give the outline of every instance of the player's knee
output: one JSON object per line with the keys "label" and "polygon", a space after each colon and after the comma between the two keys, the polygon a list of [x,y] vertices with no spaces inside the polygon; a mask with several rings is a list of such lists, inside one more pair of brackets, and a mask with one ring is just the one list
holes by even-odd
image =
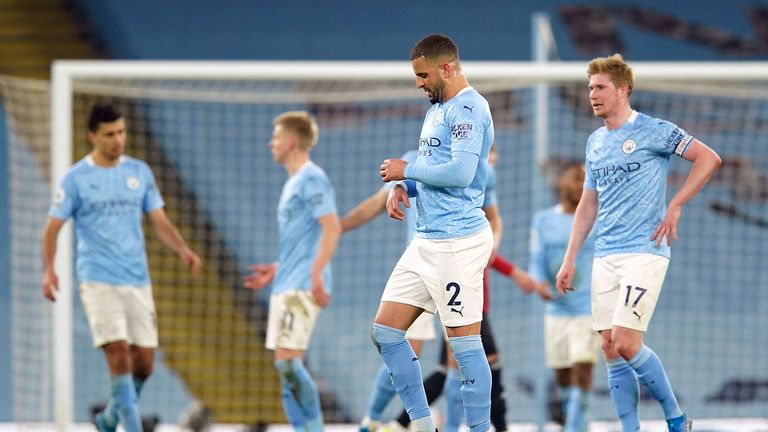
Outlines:
{"label": "player's knee", "polygon": [[614,353],[628,361],[634,357],[640,349],[642,345],[641,341],[638,341],[630,337],[612,337],[612,345]]}
{"label": "player's knee", "polygon": [[293,375],[293,370],[292,363],[294,363],[290,360],[274,360],[274,365],[277,370],[279,375],[281,379],[285,380],[290,381],[290,379]]}
{"label": "player's knee", "polygon": [[606,358],[614,358],[618,356],[618,353],[615,352],[614,343],[609,339],[607,339],[603,338],[601,342],[601,349],[603,353]]}
{"label": "player's knee", "polygon": [[374,323],[371,328],[370,336],[373,343],[380,353],[382,344],[396,344],[405,341],[405,332],[382,325]]}
{"label": "player's knee", "polygon": [[142,380],[146,380],[150,377],[153,372],[153,367],[154,369],[153,363],[136,363],[133,368],[133,374],[135,378]]}

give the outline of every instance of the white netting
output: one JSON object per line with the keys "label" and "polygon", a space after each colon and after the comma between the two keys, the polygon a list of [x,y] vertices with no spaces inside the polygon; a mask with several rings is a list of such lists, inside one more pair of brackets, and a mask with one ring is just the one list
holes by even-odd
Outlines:
{"label": "white netting", "polygon": [[[427,101],[406,76],[393,80],[219,80],[113,79],[75,80],[72,118],[75,161],[89,152],[84,125],[91,103],[112,102],[124,111],[129,132],[127,152],[148,161],[156,176],[170,216],[205,261],[205,277],[191,281],[173,254],[163,248],[148,229],[148,247],[161,331],[162,359],[142,394],[142,411],[159,413],[164,421],[174,421],[192,396],[209,405],[220,422],[266,423],[284,421],[270,353],[263,349],[267,296],[242,289],[241,279],[250,263],[274,260],[277,249],[275,209],[286,173],[272,159],[267,146],[274,116],[286,110],[307,109],[319,118],[320,140],[311,157],[327,171],[334,185],[341,215],[381,186],[377,168],[382,160],[416,147]],[[686,410],[693,417],[765,417],[768,345],[760,342],[761,329],[768,328],[768,292],[765,261],[768,246],[767,177],[768,107],[766,82],[643,82],[640,73],[632,105],[642,112],[671,120],[720,152],[725,164],[710,185],[686,208],[665,289],[647,339],[662,359]],[[47,84],[4,79],[0,80],[10,134],[12,234],[14,413],[17,422],[52,419],[50,307],[40,295],[39,241],[49,197],[49,104]],[[384,284],[403,247],[404,227],[383,217],[343,237],[334,262],[334,293],[332,305],[322,313],[307,357],[308,367],[319,383],[328,422],[356,422],[363,415],[372,378],[381,362],[367,335]],[[469,79],[487,97],[493,110],[499,151],[498,192],[506,232],[501,251],[519,265],[526,266],[529,219],[540,203],[550,203],[553,197],[539,186],[534,133],[535,94],[530,79],[493,78],[473,79]],[[510,421],[534,421],[540,409],[531,389],[549,373],[541,368],[540,307],[537,300],[522,295],[508,280],[492,277],[492,321],[503,360]],[[565,161],[583,158],[585,139],[600,124],[588,107],[585,73],[552,84],[548,92],[546,171],[548,178]],[[76,300],[74,328],[75,419],[86,420],[88,403],[103,399],[109,391],[103,356],[91,348],[87,324]],[[606,391],[604,367],[597,364],[592,418],[610,420],[616,418]],[[685,161],[674,161],[670,174],[670,188],[679,187],[689,166]],[[426,374],[437,360],[437,344],[432,342],[421,356]],[[642,417],[659,418],[662,414],[654,404],[642,403]]]}

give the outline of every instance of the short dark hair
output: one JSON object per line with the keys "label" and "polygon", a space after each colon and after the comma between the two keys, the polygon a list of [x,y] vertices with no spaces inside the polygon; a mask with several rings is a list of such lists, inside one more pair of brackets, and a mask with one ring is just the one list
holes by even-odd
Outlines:
{"label": "short dark hair", "polygon": [[98,130],[101,123],[110,123],[124,117],[123,116],[120,111],[111,105],[105,104],[96,104],[91,107],[88,119],[88,128],[90,132],[95,132]]}
{"label": "short dark hair", "polygon": [[459,51],[457,46],[451,38],[442,34],[432,34],[425,37],[416,43],[411,50],[410,59],[412,61],[422,56],[426,59],[431,60],[439,58],[448,57],[450,61],[459,61]]}

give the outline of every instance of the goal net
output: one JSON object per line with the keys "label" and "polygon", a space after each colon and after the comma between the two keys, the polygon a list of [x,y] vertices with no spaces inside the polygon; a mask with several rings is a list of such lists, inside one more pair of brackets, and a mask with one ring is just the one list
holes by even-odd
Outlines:
{"label": "goal net", "polygon": [[[161,346],[154,374],[141,393],[142,414],[158,414],[163,422],[174,422],[194,399],[211,409],[216,422],[258,425],[285,422],[271,353],[264,348],[268,294],[243,289],[242,279],[251,263],[271,262],[277,257],[276,206],[286,174],[267,149],[274,117],[287,110],[307,109],[319,119],[320,139],[311,156],[332,179],[341,216],[382,185],[377,170],[382,160],[415,148],[428,101],[414,85],[408,63],[198,63],[66,62],[55,65],[52,94],[48,83],[0,77],[0,91],[8,134],[10,172],[13,410],[15,422],[88,421],[88,405],[105,399],[109,392],[108,374],[102,354],[92,348],[88,327],[79,302],[74,275],[62,278],[62,289],[73,294],[54,307],[41,296],[40,239],[53,184],[70,164],[88,153],[86,117],[92,103],[113,103],[124,113],[128,130],[127,153],[147,161],[154,171],[170,217],[205,263],[202,277],[192,279],[177,258],[146,228],[147,246],[158,314]],[[637,64],[632,104],[640,112],[673,121],[718,151],[725,163],[707,187],[685,208],[664,290],[646,340],[661,357],[684,408],[694,418],[767,417],[768,351],[763,329],[768,328],[768,203],[768,65],[730,64]],[[587,136],[601,124],[589,107],[584,64],[468,63],[463,66],[471,83],[489,100],[495,121],[499,204],[506,228],[500,252],[525,269],[528,261],[528,229],[532,213],[555,202],[551,181],[566,161],[582,160]],[[404,246],[404,226],[382,215],[370,224],[344,235],[334,259],[333,303],[320,315],[305,362],[319,386],[327,423],[357,423],[363,415],[380,357],[370,342],[369,329],[386,279]],[[508,278],[492,275],[491,317],[503,362],[509,422],[537,422],[546,416],[545,399],[551,372],[543,368],[542,302],[519,291]],[[615,420],[602,363],[596,365],[591,417],[597,420]],[[674,157],[669,176],[670,195],[683,183],[690,164]],[[421,358],[425,376],[435,367],[439,349],[436,342],[427,344]],[[66,235],[59,249],[59,268],[71,271],[73,250]],[[662,418],[659,408],[645,396],[641,404],[642,418]],[[386,418],[396,415],[400,401],[392,401]]]}

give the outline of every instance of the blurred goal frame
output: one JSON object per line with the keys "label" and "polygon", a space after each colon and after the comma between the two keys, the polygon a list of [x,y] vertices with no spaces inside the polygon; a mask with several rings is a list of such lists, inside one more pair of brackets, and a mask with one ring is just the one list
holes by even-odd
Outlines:
{"label": "blurred goal frame", "polygon": [[[52,63],[51,84],[51,187],[53,191],[72,163],[73,137],[72,111],[75,82],[82,79],[194,80],[351,81],[413,81],[413,73],[408,62],[394,61],[168,61],[59,60]],[[73,336],[72,331],[74,266],[73,247],[74,237],[71,223],[67,223],[59,235],[55,267],[59,276],[60,290],[53,314],[53,366],[55,409],[55,422],[58,430],[72,430],[74,426],[73,414],[74,384]],[[518,81],[536,86],[536,160],[543,161],[547,154],[546,117],[547,83],[586,81],[586,62],[502,62],[464,61],[461,67],[470,80],[495,80]],[[768,61],[735,62],[632,62],[631,65],[640,83],[659,81],[735,82],[744,81],[768,81]]]}

